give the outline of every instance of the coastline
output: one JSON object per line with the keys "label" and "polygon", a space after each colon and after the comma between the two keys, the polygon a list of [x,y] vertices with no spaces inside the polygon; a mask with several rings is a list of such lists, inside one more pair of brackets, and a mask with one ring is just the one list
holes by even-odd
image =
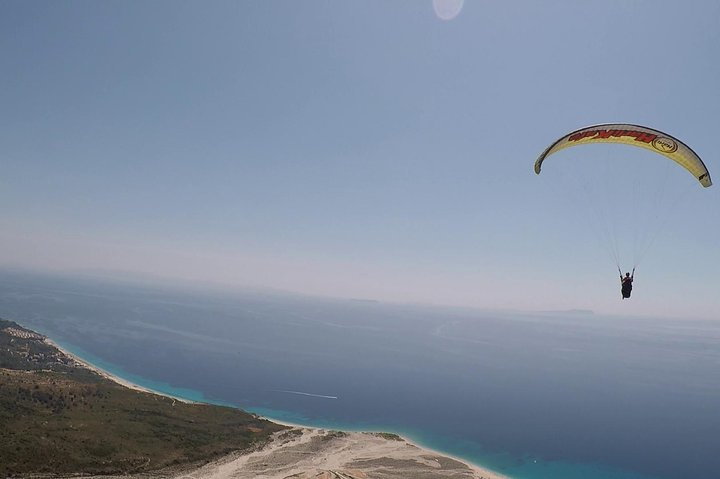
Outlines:
{"label": "coastline", "polygon": [[92,371],[108,380],[112,381],[125,387],[136,391],[168,397],[178,401],[190,404],[200,404],[200,402],[191,400],[155,390],[139,385],[116,375],[89,362],[59,345],[48,337],[44,337],[44,342],[49,345],[57,349],[66,356],[72,360],[78,365],[84,368]]}
{"label": "coastline", "polygon": [[[300,479],[330,479],[336,477],[346,477],[350,479],[417,477],[465,477],[473,479],[507,479],[511,478],[458,457],[420,445],[398,435],[372,431],[358,432],[348,432],[325,429],[259,416],[271,422],[291,428],[289,432],[277,433],[275,438],[267,445],[256,451],[241,453],[236,452],[208,464],[169,474],[162,473],[162,477],[172,477],[178,479],[191,479],[200,478],[223,479],[263,476],[270,479],[292,477]],[[142,386],[120,377],[91,363],[57,344],[46,336],[44,341],[57,349],[80,366],[90,370],[111,381],[136,391],[168,397],[188,404],[204,404]],[[267,470],[258,470],[258,465],[265,466]]]}

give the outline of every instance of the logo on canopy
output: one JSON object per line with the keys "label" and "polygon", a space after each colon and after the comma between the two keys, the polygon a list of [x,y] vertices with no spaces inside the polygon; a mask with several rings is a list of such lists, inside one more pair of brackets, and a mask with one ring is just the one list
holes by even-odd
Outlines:
{"label": "logo on canopy", "polygon": [[674,153],[678,149],[678,145],[676,141],[670,138],[666,137],[658,137],[652,141],[652,146],[659,151],[666,154],[670,153]]}

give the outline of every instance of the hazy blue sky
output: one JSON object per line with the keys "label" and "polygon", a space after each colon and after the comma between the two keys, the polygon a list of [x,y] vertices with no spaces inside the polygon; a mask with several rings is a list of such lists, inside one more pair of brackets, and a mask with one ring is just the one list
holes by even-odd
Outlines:
{"label": "hazy blue sky", "polygon": [[[570,130],[600,122],[631,122],[652,126],[680,137],[698,152],[719,182],[720,1],[494,1],[468,0],[454,20],[441,20],[430,0],[378,1],[14,1],[0,0],[0,264],[35,268],[121,270],[239,285],[261,285],[325,295],[519,309],[593,309],[598,311],[714,317],[720,307],[719,186],[704,190],[684,171],[672,171],[672,181],[691,192],[642,260],[632,301],[620,301],[615,264],[587,228],[585,205],[565,199],[550,163],[538,178],[531,169],[536,157],[549,143]],[[584,156],[578,147],[557,161]]]}

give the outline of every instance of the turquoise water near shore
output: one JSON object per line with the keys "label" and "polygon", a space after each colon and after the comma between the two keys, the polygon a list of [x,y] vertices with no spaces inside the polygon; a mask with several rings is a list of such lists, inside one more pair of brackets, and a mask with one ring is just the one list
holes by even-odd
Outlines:
{"label": "turquoise water near shore", "polygon": [[689,477],[713,477],[720,466],[716,433],[720,426],[716,405],[720,399],[720,325],[715,322],[606,317],[560,313],[521,313],[485,312],[333,300],[258,293],[230,296],[79,280],[0,274],[0,317],[15,320],[50,337],[67,350],[110,373],[149,389],[190,400],[235,406],[277,420],[342,430],[379,430],[398,433],[423,446],[447,453],[518,479],[677,479]]}

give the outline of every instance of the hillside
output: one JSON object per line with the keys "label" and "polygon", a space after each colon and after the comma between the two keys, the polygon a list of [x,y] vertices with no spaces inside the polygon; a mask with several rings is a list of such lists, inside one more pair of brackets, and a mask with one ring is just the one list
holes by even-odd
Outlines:
{"label": "hillside", "polygon": [[170,467],[205,463],[233,451],[250,449],[266,442],[271,434],[285,428],[234,408],[183,402],[167,397],[126,388],[83,367],[46,342],[45,338],[10,321],[0,320],[0,477],[42,473],[65,474],[123,474],[148,472]]}

